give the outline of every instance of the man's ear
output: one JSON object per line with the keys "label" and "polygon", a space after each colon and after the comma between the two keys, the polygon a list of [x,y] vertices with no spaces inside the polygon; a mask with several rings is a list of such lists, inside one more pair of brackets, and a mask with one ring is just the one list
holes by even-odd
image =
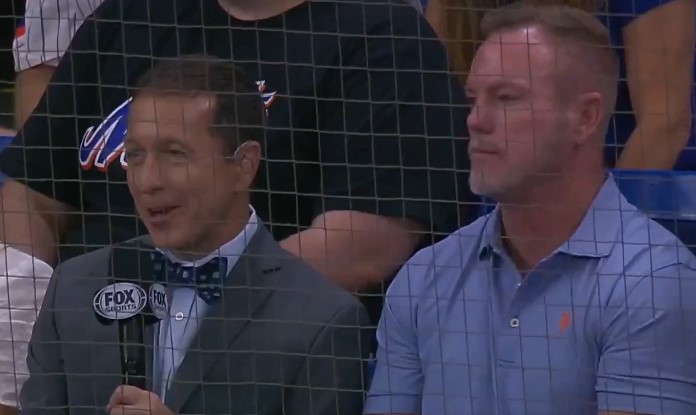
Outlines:
{"label": "man's ear", "polygon": [[584,144],[589,138],[594,136],[599,129],[601,128],[605,113],[605,102],[601,94],[596,92],[582,94],[579,98],[577,104],[576,119],[572,121],[576,127],[577,135],[577,144]]}
{"label": "man's ear", "polygon": [[261,145],[256,141],[245,141],[238,147],[233,156],[233,162],[239,166],[239,176],[240,185],[249,188],[253,183],[257,173],[262,155],[261,152]]}

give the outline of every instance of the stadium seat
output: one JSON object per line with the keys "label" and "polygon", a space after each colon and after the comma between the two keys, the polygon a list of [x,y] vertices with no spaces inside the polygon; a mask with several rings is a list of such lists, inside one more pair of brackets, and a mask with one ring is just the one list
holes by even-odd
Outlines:
{"label": "stadium seat", "polygon": [[6,147],[8,145],[9,145],[14,137],[12,136],[8,136],[0,135],[0,151]]}
{"label": "stadium seat", "polygon": [[0,151],[1,151],[10,144],[14,137],[12,136],[8,136],[0,135]]}
{"label": "stadium seat", "polygon": [[614,170],[613,173],[619,187],[629,202],[635,205],[653,219],[678,236],[692,251],[696,252],[696,172],[676,171],[649,171],[627,170]]}

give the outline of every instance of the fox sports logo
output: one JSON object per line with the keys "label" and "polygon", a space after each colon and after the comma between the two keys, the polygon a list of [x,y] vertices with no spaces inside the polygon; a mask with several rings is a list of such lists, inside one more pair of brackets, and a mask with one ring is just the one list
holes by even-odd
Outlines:
{"label": "fox sports logo", "polygon": [[95,295],[93,303],[95,312],[99,315],[107,319],[114,320],[120,320],[129,318],[138,314],[146,307],[147,296],[144,290],[139,286],[135,284],[122,282],[109,285],[103,288]]}

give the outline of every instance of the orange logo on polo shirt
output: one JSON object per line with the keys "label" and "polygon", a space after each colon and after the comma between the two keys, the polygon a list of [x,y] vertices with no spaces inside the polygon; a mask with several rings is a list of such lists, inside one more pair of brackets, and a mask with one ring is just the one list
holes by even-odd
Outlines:
{"label": "orange logo on polo shirt", "polygon": [[567,331],[570,326],[572,322],[572,314],[569,312],[563,312],[561,315],[559,322],[559,331],[562,336],[566,331]]}

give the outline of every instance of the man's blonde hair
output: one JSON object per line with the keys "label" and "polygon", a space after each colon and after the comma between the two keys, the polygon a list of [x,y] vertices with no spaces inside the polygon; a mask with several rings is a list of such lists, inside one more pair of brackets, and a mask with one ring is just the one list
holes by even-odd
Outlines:
{"label": "man's blonde hair", "polygon": [[541,29],[562,46],[567,46],[572,49],[566,54],[572,61],[573,68],[579,69],[585,74],[596,77],[606,102],[608,115],[612,115],[616,100],[619,72],[619,63],[617,54],[611,45],[609,30],[593,15],[583,10],[561,5],[536,5],[521,3],[515,3],[487,12],[484,16],[481,23],[481,27],[484,38],[488,38],[494,34],[526,27],[536,27]]}

